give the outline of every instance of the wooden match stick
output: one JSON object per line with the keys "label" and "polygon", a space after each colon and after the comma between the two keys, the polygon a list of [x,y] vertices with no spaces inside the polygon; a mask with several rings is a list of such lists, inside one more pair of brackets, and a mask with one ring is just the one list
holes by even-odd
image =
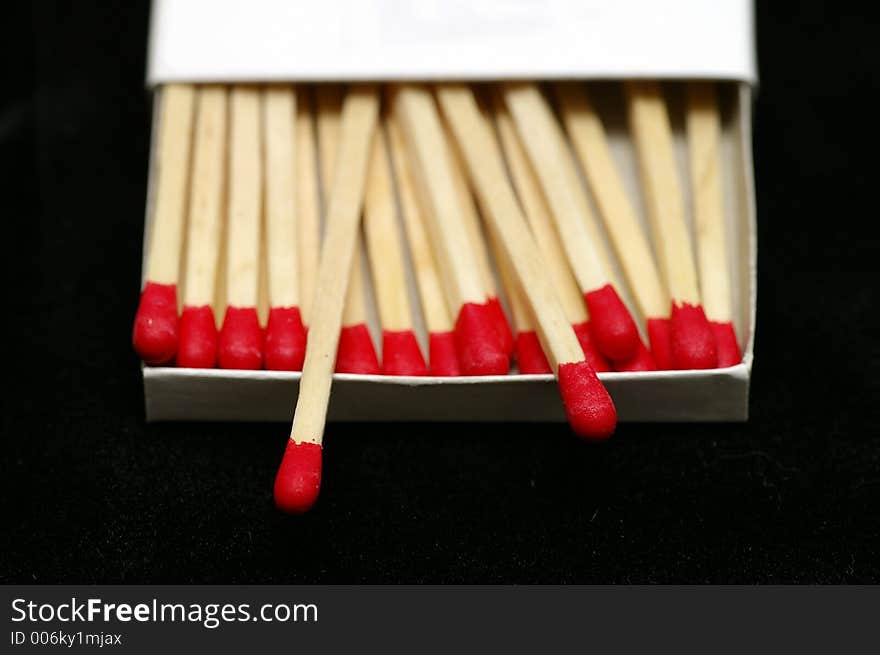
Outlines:
{"label": "wooden match stick", "polygon": [[531,235],[508,178],[497,142],[486,124],[471,90],[465,84],[438,85],[436,92],[441,108],[453,132],[468,169],[472,186],[478,194],[486,216],[513,269],[524,294],[535,323],[543,349],[556,376],[568,420],[576,434],[588,439],[606,439],[615,430],[616,412],[612,401],[590,365],[585,361],[583,351],[559,301],[543,260]]}
{"label": "wooden match stick", "polygon": [[265,186],[268,269],[269,315],[265,338],[265,368],[272,370],[301,370],[305,353],[306,337],[301,315],[299,281],[296,168],[297,155],[295,126],[297,97],[292,87],[284,85],[272,85],[264,90],[264,137],[263,146],[266,164]]}
{"label": "wooden match stick", "polygon": [[502,346],[493,314],[487,303],[485,289],[457,190],[445,132],[433,96],[424,86],[404,85],[397,92],[394,100],[407,147],[407,157],[416,181],[437,259],[444,272],[451,307],[456,315],[455,334],[460,366],[464,375],[503,375],[509,371],[509,358]]}
{"label": "wooden match stick", "polygon": [[165,364],[174,359],[178,343],[178,314],[177,297],[189,175],[190,146],[195,92],[193,85],[169,84],[163,86],[160,104],[159,133],[156,152],[157,181],[151,233],[147,255],[145,281],[134,323],[132,338],[134,349],[145,363],[154,365]]}
{"label": "wooden match stick", "polygon": [[561,118],[592,192],[639,311],[645,317],[656,366],[662,369],[673,368],[669,348],[668,321],[670,306],[668,295],[663,287],[647,236],[641,226],[613,158],[601,119],[592,104],[582,83],[557,83],[552,87]]}
{"label": "wooden match stick", "polygon": [[569,262],[589,311],[592,331],[599,349],[605,356],[613,360],[626,360],[636,355],[639,347],[640,337],[632,317],[612,284],[609,271],[603,261],[596,243],[587,224],[593,218],[585,213],[586,205],[577,197],[582,190],[574,188],[565,158],[571,156],[560,147],[563,142],[559,127],[545,98],[535,85],[526,83],[511,83],[503,86],[504,97],[549,206]]}
{"label": "wooden match stick", "polygon": [[382,330],[382,370],[385,375],[419,376],[427,375],[427,367],[413,328],[412,312],[409,301],[404,262],[404,253],[396,217],[394,197],[384,130],[380,129],[374,141],[365,197],[363,219],[369,260]]}
{"label": "wooden match stick", "polygon": [[584,298],[579,290],[552,219],[550,211],[534,171],[522,144],[513,121],[499,93],[493,93],[493,111],[501,147],[506,159],[513,184],[537,245],[566,315],[580,341],[586,359],[598,373],[612,370],[611,365],[595,344],[589,322]]}
{"label": "wooden match stick", "polygon": [[227,305],[218,345],[218,364],[223,369],[260,369],[263,364],[263,336],[257,313],[259,256],[260,251],[262,195],[261,122],[261,92],[257,86],[236,85],[231,90],[227,231]]}
{"label": "wooden match stick", "polygon": [[715,84],[693,82],[686,85],[687,106],[686,119],[689,148],[690,175],[696,231],[697,258],[703,307],[712,327],[716,342],[718,367],[728,367],[741,363],[742,357],[732,320],[730,273],[728,266],[720,168],[721,123]]}
{"label": "wooden match stick", "polygon": [[309,324],[311,305],[314,294],[321,245],[320,208],[320,191],[314,118],[314,109],[309,88],[301,85],[297,100],[296,133],[295,137],[297,154],[296,169],[296,193],[299,255],[300,303],[302,319],[305,325]]}
{"label": "wooden match stick", "polygon": [[429,366],[431,375],[444,377],[461,375],[456,351],[452,319],[450,315],[437,267],[425,227],[421,209],[418,204],[410,167],[407,161],[404,142],[396,117],[390,116],[385,122],[399,203],[420,299],[422,314],[429,339]]}
{"label": "wooden match stick", "polygon": [[[348,286],[336,365],[336,371],[342,373],[367,374],[379,374],[381,370],[373,341],[367,323],[366,298],[363,275],[363,245],[359,234],[355,248],[350,275],[351,280]],[[330,195],[336,171],[338,144],[339,122],[344,93],[340,85],[322,84],[315,87],[318,112],[318,139],[322,177],[324,207],[326,212],[329,205]]]}
{"label": "wooden match stick", "polygon": [[502,348],[510,358],[513,354],[515,345],[513,334],[501,303],[488,251],[488,247],[482,231],[479,213],[467,181],[461,157],[450,131],[446,128],[447,140],[453,177],[466,228],[471,242],[486,295],[486,302],[491,313]]}
{"label": "wooden match stick", "polygon": [[225,165],[227,110],[228,95],[224,86],[206,85],[198,88],[196,100],[197,106],[190,191],[183,306],[179,327],[179,340],[176,362],[179,367],[215,368],[217,359],[218,333],[212,303],[214,299],[220,252]]}
{"label": "wooden match stick", "polygon": [[679,369],[702,369],[715,367],[718,362],[714,335],[701,305],[696,268],[687,226],[685,222],[682,190],[677,168],[670,123],[665,101],[659,83],[647,81],[629,81],[624,84],[629,119],[637,151],[647,211],[651,223],[659,267],[672,301],[669,328],[672,365]]}
{"label": "wooden match stick", "polygon": [[323,433],[340,333],[346,292],[357,237],[371,148],[376,129],[379,101],[376,87],[371,84],[350,87],[343,105],[341,120],[338,161],[327,214],[326,233],[320,264],[303,372],[290,437],[275,480],[274,497],[277,507],[288,513],[303,513],[313,505],[320,489]]}

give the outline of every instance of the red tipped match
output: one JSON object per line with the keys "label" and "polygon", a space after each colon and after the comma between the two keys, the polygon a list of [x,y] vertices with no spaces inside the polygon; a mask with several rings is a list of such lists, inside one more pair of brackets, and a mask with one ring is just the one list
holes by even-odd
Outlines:
{"label": "red tipped match", "polygon": [[429,352],[430,372],[431,376],[452,377],[461,375],[455,344],[455,336],[453,331],[447,332],[432,332],[429,336]]}
{"label": "red tipped match", "polygon": [[552,370],[540,344],[539,340],[535,331],[522,331],[517,334],[516,349],[516,357],[520,373],[525,374],[541,374],[552,373]]}
{"label": "red tipped match", "polygon": [[490,297],[487,301],[488,308],[494,322],[502,350],[510,357],[513,354],[515,346],[514,337],[509,322],[498,297]]}
{"label": "red tipped match", "polygon": [[588,363],[582,362],[560,364],[558,370],[558,383],[568,421],[576,435],[591,441],[603,441],[610,437],[616,428],[617,416],[612,399]]}
{"label": "red tipped match", "polygon": [[301,371],[304,359],[306,346],[306,334],[298,307],[272,307],[270,311],[265,336],[265,363],[267,369],[274,370]]}
{"label": "red tipped match", "polygon": [[181,316],[179,327],[179,343],[176,362],[179,367],[192,368],[215,368],[217,359],[218,339],[218,333],[212,308],[208,305],[200,306],[184,306]]}
{"label": "red tipped match", "polygon": [[585,300],[589,311],[593,333],[598,349],[608,358],[612,360],[622,360],[635,356],[638,346],[639,336],[637,328],[628,310],[615,290],[609,283],[603,287],[586,293]]}
{"label": "red tipped match", "polygon": [[218,362],[221,369],[233,369],[256,370],[262,368],[263,362],[263,335],[255,307],[238,307],[227,307],[219,337],[218,352]]}
{"label": "red tipped match", "polygon": [[426,364],[413,330],[395,331],[384,330],[383,335],[382,358],[382,372],[387,375],[400,376],[426,376],[428,372]]}
{"label": "red tipped match", "polygon": [[147,281],[142,292],[135,319],[132,338],[134,349],[145,363],[153,365],[166,364],[175,358],[178,340],[177,296],[175,284],[160,284]]}
{"label": "red tipped match", "polygon": [[649,318],[647,321],[647,329],[652,353],[656,366],[658,370],[674,370],[675,367],[672,354],[671,335],[671,327],[669,318]]}
{"label": "red tipped match", "polygon": [[313,506],[319,494],[321,480],[322,458],[322,445],[312,443],[297,443],[289,439],[282,461],[275,478],[273,496],[277,508],[288,514],[303,514]]}
{"label": "red tipped match", "polygon": [[340,334],[335,370],[340,373],[379,375],[381,371],[380,365],[372,339],[366,324],[362,323],[343,327]]}
{"label": "red tipped match", "polygon": [[495,324],[487,304],[465,303],[460,309],[455,326],[456,346],[462,371],[466,375],[505,375],[509,370],[509,357],[500,347]]}
{"label": "red tipped match", "polygon": [[734,327],[732,322],[719,322],[711,321],[711,325],[715,338],[717,349],[717,367],[722,368],[733,366],[742,362],[742,354],[737,341]]}
{"label": "red tipped match", "polygon": [[632,358],[628,360],[614,362],[615,370],[621,372],[640,372],[653,371],[657,370],[657,366],[651,353],[640,339],[638,353]]}
{"label": "red tipped match", "polygon": [[670,324],[671,330],[671,348],[674,364],[677,369],[706,369],[715,368],[717,364],[717,352],[714,334],[702,307],[685,303],[677,304],[673,302]]}
{"label": "red tipped match", "polygon": [[608,359],[598,350],[589,320],[583,323],[573,324],[572,326],[584,353],[585,359],[596,372],[608,372],[612,370],[612,366]]}

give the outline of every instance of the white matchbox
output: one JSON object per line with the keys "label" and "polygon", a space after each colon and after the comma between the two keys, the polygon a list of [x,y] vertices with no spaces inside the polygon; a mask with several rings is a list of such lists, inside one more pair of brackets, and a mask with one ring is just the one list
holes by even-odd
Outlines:
{"label": "white matchbox", "polygon": [[[341,0],[294,4],[283,0],[154,0],[147,79],[158,95],[164,82],[286,82],[435,80],[568,79],[585,80],[603,118],[616,162],[642,220],[646,222],[634,152],[623,111],[618,81],[633,77],[665,80],[683,189],[690,200],[680,80],[707,79],[719,81],[722,110],[722,172],[735,326],[743,352],[743,363],[726,369],[599,374],[614,399],[620,421],[706,422],[747,420],[755,325],[757,244],[751,142],[752,96],[756,81],[752,5],[746,0],[671,0],[662,4],[646,0],[485,0],[477,3],[448,0]],[[329,413],[330,421],[500,421],[563,422],[566,418],[551,375],[518,375],[457,378],[335,375]],[[297,372],[211,370],[143,366],[146,420],[291,421],[301,374]],[[154,150],[151,146],[144,244],[148,249],[156,173]],[[370,308],[371,327],[377,348],[381,345],[374,306]],[[693,226],[690,203],[685,202],[689,224]],[[422,346],[427,343],[422,325],[418,325]],[[160,118],[154,111],[153,135]]]}

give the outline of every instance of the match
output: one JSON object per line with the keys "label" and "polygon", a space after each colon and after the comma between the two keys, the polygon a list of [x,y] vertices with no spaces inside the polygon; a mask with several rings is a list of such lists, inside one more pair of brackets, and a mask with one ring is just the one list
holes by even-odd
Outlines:
{"label": "match", "polygon": [[228,93],[224,86],[206,85],[198,88],[196,98],[196,118],[189,199],[189,209],[183,293],[183,307],[179,324],[179,339],[176,362],[179,367],[202,368],[214,368],[217,362],[218,330],[212,305],[215,296],[222,230],[223,193],[224,189]]}
{"label": "match", "polygon": [[301,314],[299,280],[296,169],[297,151],[295,137],[297,95],[291,86],[273,85],[264,90],[264,149],[266,166],[265,183],[266,246],[268,261],[269,316],[265,336],[265,365],[268,370],[301,370],[305,352],[306,336]]}
{"label": "match", "polygon": [[157,179],[151,232],[145,265],[145,281],[135,319],[132,338],[134,349],[145,363],[153,365],[167,364],[175,358],[178,342],[178,310],[177,287],[179,281],[189,175],[190,145],[196,91],[192,85],[180,84],[167,84],[163,89],[160,104],[159,132],[157,146]]}
{"label": "match", "polygon": [[395,209],[393,188],[384,131],[380,127],[374,140],[365,196],[363,219],[368,255],[382,332],[382,372],[387,375],[406,376],[425,376],[429,372],[413,328],[413,317],[408,294],[403,247]]}
{"label": "match", "polygon": [[732,319],[730,274],[728,264],[720,166],[720,143],[721,123],[716,89],[712,83],[691,82],[686,85],[686,120],[689,151],[690,175],[695,226],[700,288],[704,309],[715,336],[718,367],[729,367],[741,363],[742,356]]}
{"label": "match", "polygon": [[308,326],[311,313],[311,305],[314,295],[321,245],[320,183],[317,162],[317,149],[314,105],[308,87],[301,86],[297,99],[296,114],[296,192],[299,257],[300,305],[303,324]]}
{"label": "match", "polygon": [[587,224],[594,219],[585,213],[586,205],[577,195],[583,191],[574,187],[565,157],[570,156],[561,147],[563,140],[549,104],[535,85],[526,83],[510,83],[503,85],[504,98],[543,190],[570,265],[588,308],[593,336],[600,351],[610,360],[627,360],[635,356],[639,349],[640,338],[636,325],[610,279],[610,272],[603,261],[595,236]]}
{"label": "match", "polygon": [[472,185],[486,211],[486,217],[513,269],[531,311],[543,350],[557,379],[566,414],[574,432],[585,439],[606,440],[615,429],[617,415],[612,401],[590,364],[585,360],[583,351],[558,299],[510,183],[498,145],[485,120],[470,88],[460,84],[444,84],[436,87],[437,98],[466,163]]}
{"label": "match", "polygon": [[274,483],[274,497],[277,508],[289,513],[300,514],[312,507],[320,491],[323,435],[340,335],[345,299],[357,237],[373,140],[376,132],[379,104],[377,89],[372,85],[357,85],[349,89],[343,104],[340,126],[338,158],[326,218],[326,234],[319,267],[305,359],[290,437]]}
{"label": "match", "polygon": [[231,90],[227,234],[227,306],[218,342],[218,363],[221,368],[255,370],[263,367],[263,335],[257,312],[262,200],[261,113],[261,91],[255,86],[235,85]]}
{"label": "match", "polygon": [[671,299],[670,338],[670,356],[675,369],[701,369],[714,368],[718,361],[714,334],[701,304],[697,274],[690,237],[684,215],[684,201],[675,156],[669,117],[660,84],[648,81],[627,81],[624,86],[630,124],[638,156],[647,211],[651,224],[659,267]]}

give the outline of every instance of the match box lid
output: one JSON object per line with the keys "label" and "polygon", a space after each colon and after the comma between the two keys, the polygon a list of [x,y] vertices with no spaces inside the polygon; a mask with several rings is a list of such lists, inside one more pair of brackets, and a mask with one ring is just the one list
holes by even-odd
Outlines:
{"label": "match box lid", "polygon": [[746,0],[417,0],[153,0],[147,80],[149,85],[177,81],[295,81],[545,79],[697,78],[757,82],[752,1]]}

